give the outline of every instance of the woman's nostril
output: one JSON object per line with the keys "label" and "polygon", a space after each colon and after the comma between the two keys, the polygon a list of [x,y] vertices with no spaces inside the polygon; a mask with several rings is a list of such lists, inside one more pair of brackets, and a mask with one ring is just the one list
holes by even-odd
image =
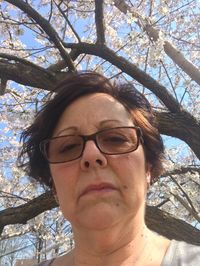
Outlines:
{"label": "woman's nostril", "polygon": [[[101,159],[97,159],[94,161],[97,165],[102,166],[103,166],[103,161]],[[89,168],[93,163],[90,163],[90,162],[86,160],[84,163],[85,168]]]}
{"label": "woman's nostril", "polygon": [[100,159],[97,159],[96,162],[100,165],[104,164],[103,163]]}
{"label": "woman's nostril", "polygon": [[84,161],[86,162],[84,163],[86,168],[90,167],[89,166],[89,162],[88,161]]}

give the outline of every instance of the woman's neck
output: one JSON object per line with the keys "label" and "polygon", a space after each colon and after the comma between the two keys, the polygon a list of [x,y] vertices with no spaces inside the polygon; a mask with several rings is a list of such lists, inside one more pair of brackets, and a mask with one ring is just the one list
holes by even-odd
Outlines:
{"label": "woman's neck", "polygon": [[95,266],[109,265],[109,266],[113,265],[117,266],[128,265],[134,266],[135,265],[143,265],[138,263],[146,257],[148,252],[153,235],[151,231],[145,226],[144,222],[139,225],[134,225],[132,221],[128,221],[121,226],[118,224],[114,225],[113,227],[98,231],[94,231],[89,230],[84,232],[81,229],[81,232],[74,230],[74,234],[76,246],[74,250],[74,266],[85,265],[97,265]]}

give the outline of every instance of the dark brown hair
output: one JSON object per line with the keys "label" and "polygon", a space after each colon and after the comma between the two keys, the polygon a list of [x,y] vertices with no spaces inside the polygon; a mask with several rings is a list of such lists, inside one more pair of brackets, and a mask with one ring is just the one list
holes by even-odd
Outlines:
{"label": "dark brown hair", "polygon": [[95,93],[105,93],[110,95],[126,107],[125,108],[131,113],[135,125],[139,126],[142,130],[144,143],[143,144],[147,163],[151,164],[151,169],[152,181],[159,177],[162,171],[163,143],[156,126],[156,122],[150,105],[144,95],[137,91],[131,83],[121,84],[116,83],[112,84],[106,77],[94,72],[80,72],[66,75],[66,77],[55,89],[56,94],[54,98],[48,102],[44,106],[37,115],[32,125],[23,132],[21,138],[23,145],[18,160],[20,165],[26,172],[29,176],[52,188],[52,179],[48,163],[39,149],[39,143],[43,140],[51,137],[59,119],[66,107],[67,107],[74,101],[84,95]]}

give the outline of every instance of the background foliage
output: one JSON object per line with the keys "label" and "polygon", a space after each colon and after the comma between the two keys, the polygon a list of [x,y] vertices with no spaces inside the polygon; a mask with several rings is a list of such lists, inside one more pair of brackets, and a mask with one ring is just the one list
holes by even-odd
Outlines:
{"label": "background foliage", "polygon": [[51,193],[37,184],[16,167],[16,158],[20,145],[19,140],[20,132],[29,125],[41,105],[48,100],[54,86],[70,71],[90,69],[102,73],[111,79],[117,79],[122,82],[130,81],[145,94],[153,106],[166,146],[165,172],[158,182],[151,187],[148,197],[147,224],[153,229],[171,238],[183,239],[200,245],[199,225],[200,221],[200,166],[199,162],[200,154],[200,37],[200,2],[183,0],[178,1],[164,0],[135,1],[127,0],[95,0],[70,0],[8,0],[0,2],[0,114],[1,118],[0,127],[0,207],[1,250],[0,261],[6,265],[12,265],[16,257],[24,256],[24,246],[28,258],[37,256],[38,260],[61,253],[72,247],[71,232],[69,224],[63,219],[58,209],[53,209],[56,205]]}

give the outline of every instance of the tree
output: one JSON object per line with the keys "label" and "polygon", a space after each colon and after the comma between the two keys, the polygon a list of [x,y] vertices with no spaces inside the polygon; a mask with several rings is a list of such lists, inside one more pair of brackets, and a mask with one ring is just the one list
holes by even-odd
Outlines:
{"label": "tree", "polygon": [[[19,257],[25,257],[24,254],[24,250],[26,250],[26,257],[31,257],[30,247],[29,250],[26,244],[26,238],[19,238],[17,237],[16,239],[14,238],[2,240],[0,242],[0,265],[10,266],[15,265],[16,260],[19,259],[21,258]],[[25,248],[20,248],[20,247],[24,247]]]}
{"label": "tree", "polygon": [[[200,72],[198,68],[200,51],[199,37],[199,8],[196,2],[183,0],[176,2],[168,0],[160,3],[154,1],[106,0],[86,1],[82,0],[76,1],[47,0],[39,1],[6,0],[0,1],[1,23],[0,74],[1,83],[0,90],[1,98],[2,124],[0,129],[3,133],[1,149],[2,157],[2,168],[0,176],[1,191],[0,232],[6,225],[31,223],[35,222],[39,223],[36,216],[57,206],[50,192],[29,181],[22,171],[16,168],[14,159],[17,154],[19,142],[18,132],[28,125],[43,102],[47,100],[52,89],[63,77],[67,72],[85,69],[96,70],[108,76],[123,81],[130,81],[147,96],[154,108],[160,132],[164,135],[180,139],[180,141],[164,137],[165,142],[169,145],[166,151],[166,170],[160,180],[150,189],[146,219],[150,228],[171,238],[182,239],[193,243],[200,244],[200,232],[196,227],[200,222],[199,196],[200,188],[199,178],[200,170],[199,164],[200,154],[200,102],[199,98]],[[10,236],[15,233],[4,230],[3,236]]]}

